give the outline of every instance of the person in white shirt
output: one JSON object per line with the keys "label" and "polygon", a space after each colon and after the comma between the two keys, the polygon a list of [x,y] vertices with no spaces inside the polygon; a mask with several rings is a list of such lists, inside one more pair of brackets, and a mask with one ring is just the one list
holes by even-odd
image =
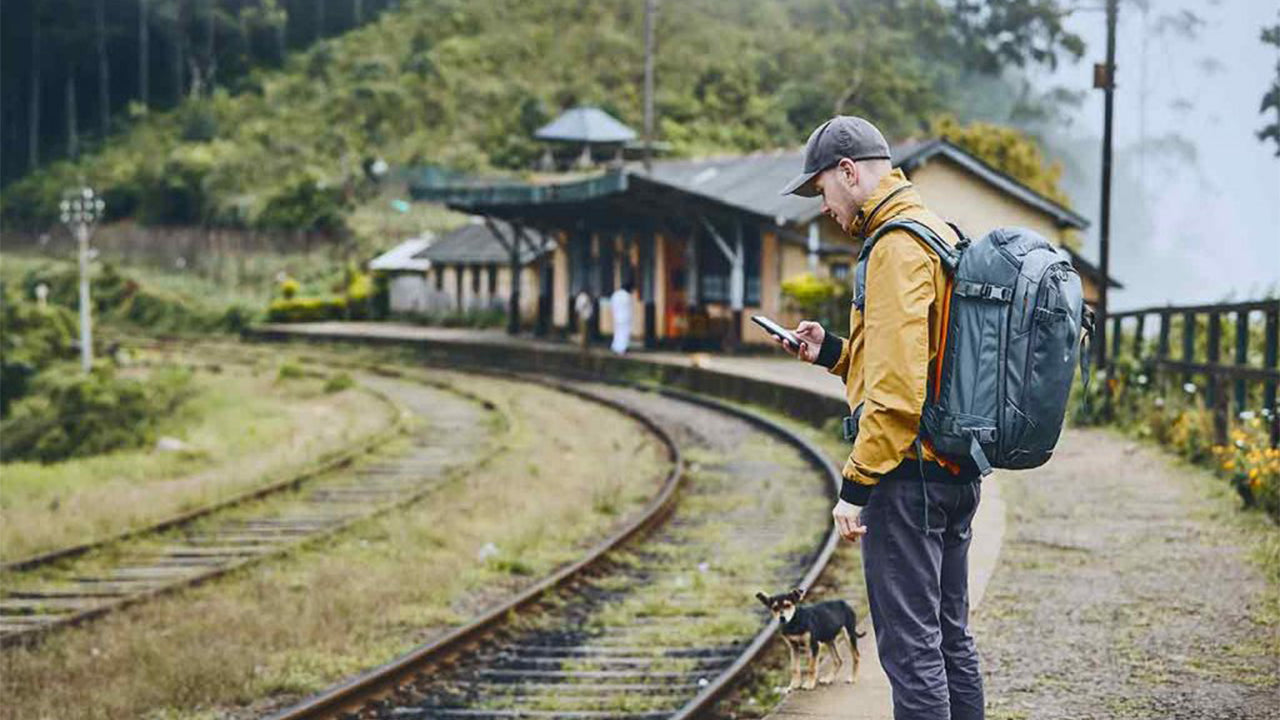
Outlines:
{"label": "person in white shirt", "polygon": [[633,283],[629,280],[623,283],[610,297],[610,306],[612,315],[614,336],[611,346],[613,352],[620,355],[625,353],[628,347],[631,329],[632,311],[632,295]]}

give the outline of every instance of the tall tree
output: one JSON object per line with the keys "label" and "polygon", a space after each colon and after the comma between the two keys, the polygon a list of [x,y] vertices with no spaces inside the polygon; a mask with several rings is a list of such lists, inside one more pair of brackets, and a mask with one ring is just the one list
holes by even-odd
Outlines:
{"label": "tall tree", "polygon": [[28,118],[28,170],[38,167],[40,152],[41,71],[41,41],[42,37],[39,0],[33,0],[30,63],[30,78]]}
{"label": "tall tree", "polygon": [[187,47],[186,0],[174,0],[172,32],[171,39],[172,44],[173,60],[172,64],[175,75],[175,102],[180,102],[185,95],[186,89],[186,66],[187,60],[186,53]]}
{"label": "tall tree", "polygon": [[150,38],[148,14],[149,0],[138,0],[138,84],[139,100],[144,107],[149,106],[150,80]]}
{"label": "tall tree", "polygon": [[109,75],[109,67],[106,40],[105,0],[95,0],[95,33],[97,64],[99,133],[105,138],[109,130],[110,108]]}
{"label": "tall tree", "polygon": [[77,158],[79,153],[79,141],[77,121],[77,104],[75,74],[74,66],[69,66],[66,73],[64,86],[65,98],[65,112],[68,130],[67,135],[67,152],[69,157],[73,159]]}

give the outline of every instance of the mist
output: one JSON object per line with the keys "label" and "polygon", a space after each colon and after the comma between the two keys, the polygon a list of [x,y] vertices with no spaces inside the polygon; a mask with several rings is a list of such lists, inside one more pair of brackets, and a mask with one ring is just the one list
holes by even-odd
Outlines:
{"label": "mist", "polygon": [[[1274,144],[1263,144],[1255,135],[1265,122],[1257,108],[1276,70],[1276,50],[1258,40],[1262,26],[1277,22],[1280,3],[1225,0],[1218,2],[1121,2],[1117,32],[1111,251],[1111,275],[1125,286],[1111,295],[1110,306],[1117,311],[1145,306],[1255,299],[1280,293],[1280,163]],[[1105,61],[1105,12],[1083,9],[1068,17],[1068,29],[1082,36],[1089,46],[1082,60],[1031,74],[1032,86],[1042,94],[1059,87],[1087,91],[1055,120],[1032,128],[1043,139],[1051,156],[1064,164],[1063,185],[1079,210],[1092,221],[1083,247],[1086,258],[1098,260],[1103,92],[1091,89],[1093,63]]]}

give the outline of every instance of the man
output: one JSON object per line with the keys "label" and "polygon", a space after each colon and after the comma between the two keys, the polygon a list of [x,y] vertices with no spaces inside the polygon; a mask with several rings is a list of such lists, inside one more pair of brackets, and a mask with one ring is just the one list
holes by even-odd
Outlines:
{"label": "man", "polygon": [[627,280],[610,295],[610,306],[614,332],[611,349],[614,353],[620,355],[625,353],[629,344],[631,330],[632,312],[632,290],[633,286],[631,280]]}
{"label": "man", "polygon": [[[800,322],[794,331],[803,344],[798,348],[778,342],[795,357],[824,366],[845,382],[847,398],[858,428],[843,474],[843,486],[832,516],[842,536],[851,542],[862,538],[864,572],[879,656],[892,685],[895,720],[970,720],[984,717],[983,690],[975,644],[968,630],[967,556],[971,522],[981,494],[976,471],[934,454],[927,440],[918,437],[921,412],[939,356],[942,301],[947,296],[946,277],[939,258],[911,233],[895,228],[881,236],[868,257],[863,308],[851,307],[849,339],[843,339],[812,321]],[[782,192],[823,199],[822,212],[855,238],[865,239],[890,220],[908,218],[921,221],[952,245],[959,241],[955,232],[927,208],[902,171],[892,169],[888,144],[870,121],[838,115],[815,130],[806,144],[804,170]]]}

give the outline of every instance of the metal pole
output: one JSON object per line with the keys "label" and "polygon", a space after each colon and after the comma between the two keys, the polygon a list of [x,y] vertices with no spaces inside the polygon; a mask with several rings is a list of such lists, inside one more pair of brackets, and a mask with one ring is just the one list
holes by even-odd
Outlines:
{"label": "metal pole", "polygon": [[1102,163],[1102,178],[1100,220],[1100,283],[1096,325],[1098,337],[1094,347],[1097,353],[1097,367],[1106,367],[1107,353],[1106,332],[1108,304],[1109,250],[1111,185],[1113,105],[1113,96],[1115,84],[1115,41],[1118,0],[1107,0],[1106,10],[1107,38],[1105,70],[1100,78],[1095,71],[1095,86],[1100,79],[1104,93],[1104,117]]}
{"label": "metal pole", "polygon": [[645,5],[644,38],[644,133],[643,162],[646,173],[651,172],[652,166],[652,148],[654,115],[653,106],[654,59],[653,47],[654,43],[654,18],[656,11],[657,0],[646,0]]}
{"label": "metal pole", "polygon": [[80,326],[81,362],[83,373],[89,373],[92,365],[92,340],[89,277],[89,264],[88,249],[89,231],[86,223],[80,222],[76,227],[79,255],[79,312]]}

